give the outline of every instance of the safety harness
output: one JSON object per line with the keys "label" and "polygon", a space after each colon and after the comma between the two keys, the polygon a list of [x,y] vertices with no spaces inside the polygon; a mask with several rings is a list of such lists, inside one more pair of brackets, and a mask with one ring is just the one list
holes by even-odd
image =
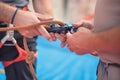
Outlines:
{"label": "safety harness", "polygon": [[[0,44],[0,48],[4,45],[15,46],[19,54],[19,56],[15,59],[11,61],[3,61],[4,68],[5,67],[7,67],[16,62],[18,62],[24,60],[25,60],[28,65],[29,65],[30,71],[34,79],[37,80],[37,78],[33,67],[33,63],[35,59],[36,56],[34,52],[29,50],[27,44],[26,37],[23,38],[23,41],[24,49],[23,49],[20,47],[19,46],[17,43],[17,42],[14,37],[14,30],[16,30],[25,29],[26,27],[26,29],[32,27],[39,27],[37,26],[42,25],[57,24],[61,24],[59,25],[64,26],[64,23],[63,23],[59,21],[44,21],[46,22],[41,22],[36,24],[24,26],[20,27],[22,26],[15,27],[11,24],[7,25],[9,26],[4,28],[5,27],[1,27],[0,30],[1,31],[6,31],[6,35],[2,38]],[[10,41],[14,44],[5,44],[6,41]],[[46,26],[46,29],[50,28],[50,26]]]}
{"label": "safety harness", "polygon": [[[3,65],[6,67],[7,67],[16,62],[18,62],[24,60],[25,60],[28,65],[29,65],[30,71],[32,75],[35,80],[38,80],[35,73],[33,66],[34,65],[32,65],[35,59],[35,53],[32,51],[30,51],[27,45],[26,37],[23,37],[23,39],[24,49],[20,48],[18,44],[17,43],[17,42],[13,36],[14,34],[14,30],[20,31],[18,30],[23,29],[27,29],[31,27],[39,27],[41,25],[47,25],[45,26],[44,26],[48,32],[59,33],[66,33],[72,29],[76,31],[77,29],[71,25],[68,25],[60,21],[42,21],[42,22],[30,25],[22,26],[13,27],[12,23],[11,25],[10,23],[9,27],[3,28],[4,27],[0,28],[0,31],[6,31],[6,36],[4,37],[3,38],[0,43],[0,49],[3,45],[7,45],[3,43],[7,42],[5,41],[11,41],[18,51],[19,55],[17,58],[12,61],[3,61]],[[93,54],[96,54],[96,52],[93,52]]]}

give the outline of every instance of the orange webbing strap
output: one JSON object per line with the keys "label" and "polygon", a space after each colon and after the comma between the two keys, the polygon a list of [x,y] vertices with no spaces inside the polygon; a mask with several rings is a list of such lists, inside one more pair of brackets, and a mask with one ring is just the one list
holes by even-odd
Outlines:
{"label": "orange webbing strap", "polygon": [[[32,64],[34,62],[34,60],[37,55],[37,54],[35,53],[31,55],[30,53],[27,53],[28,52],[19,47],[17,44],[15,46],[18,52],[19,56],[15,59],[11,61],[2,61],[4,67],[7,67],[13,64],[13,63],[18,62],[25,60],[27,62],[27,64],[29,64],[29,67],[30,67],[30,71],[33,77],[35,78],[35,80],[37,80],[36,75],[35,75],[35,72],[33,67],[33,64]],[[31,58],[31,56],[35,58]],[[27,60],[27,61],[26,60]],[[31,60],[32,60],[32,61]]]}
{"label": "orange webbing strap", "polygon": [[[15,45],[15,46],[18,52],[19,56],[15,59],[11,61],[2,61],[2,62],[5,68],[6,67],[7,67],[16,62],[18,62],[26,59],[26,58],[28,54],[27,52],[18,46],[18,44]],[[35,54],[32,56],[37,57],[37,53],[33,53]]]}
{"label": "orange webbing strap", "polygon": [[15,59],[11,61],[4,61],[2,62],[5,68],[6,67],[7,67],[16,62],[22,61],[23,59],[24,61],[27,55],[27,52],[21,48],[16,44],[15,46],[19,54],[19,56]]}
{"label": "orange webbing strap", "polygon": [[22,9],[22,10],[27,11],[28,11],[28,6],[24,6]]}
{"label": "orange webbing strap", "polygon": [[0,48],[4,45],[2,44],[4,43],[0,42]]}

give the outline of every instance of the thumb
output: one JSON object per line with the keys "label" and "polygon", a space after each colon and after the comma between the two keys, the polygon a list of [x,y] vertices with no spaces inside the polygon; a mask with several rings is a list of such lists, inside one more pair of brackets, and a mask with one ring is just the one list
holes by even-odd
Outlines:
{"label": "thumb", "polygon": [[82,26],[83,24],[83,22],[81,20],[80,22],[76,22],[72,24],[74,27],[78,28]]}
{"label": "thumb", "polygon": [[78,27],[78,31],[81,32],[91,32],[90,29],[84,27],[80,27],[79,29]]}
{"label": "thumb", "polygon": [[68,32],[66,35],[67,37],[68,38],[72,36],[72,34]]}

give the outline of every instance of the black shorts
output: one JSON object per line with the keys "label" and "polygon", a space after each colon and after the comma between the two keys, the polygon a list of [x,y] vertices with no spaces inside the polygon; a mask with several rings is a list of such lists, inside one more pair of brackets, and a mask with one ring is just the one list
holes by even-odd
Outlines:
{"label": "black shorts", "polygon": [[28,64],[27,65],[25,61],[21,61],[16,63],[15,63],[11,65],[10,66],[5,68],[6,80],[34,80],[31,74]]}

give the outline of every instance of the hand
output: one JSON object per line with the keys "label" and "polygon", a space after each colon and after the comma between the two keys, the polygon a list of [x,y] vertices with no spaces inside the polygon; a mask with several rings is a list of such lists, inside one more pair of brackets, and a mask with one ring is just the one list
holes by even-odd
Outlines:
{"label": "hand", "polygon": [[[91,21],[82,20],[79,22],[73,23],[72,25],[77,28],[82,27],[88,28],[89,30],[93,31],[94,29],[94,27]],[[73,30],[72,32],[74,33]]]}
{"label": "hand", "polygon": [[[79,21],[81,22],[73,23],[72,25],[77,28],[84,27],[92,31],[93,31],[93,29],[94,27],[90,21]],[[56,36],[59,40],[60,38],[61,43],[61,47],[64,47],[66,44],[67,43],[66,40],[67,36],[66,38],[65,34],[59,34],[61,35],[57,34],[56,35]],[[72,29],[71,32],[72,34],[75,33]]]}
{"label": "hand", "polygon": [[67,34],[67,47],[72,51],[78,54],[83,54],[92,52],[92,48],[93,50],[92,45],[91,41],[93,41],[94,37],[93,39],[94,36],[93,31],[92,33],[89,29],[82,27],[78,28],[78,31],[77,32],[72,34],[68,33]]}
{"label": "hand", "polygon": [[55,33],[55,37],[61,41],[61,46],[62,48],[65,47],[66,43],[66,34],[61,34]]}
{"label": "hand", "polygon": [[[46,21],[53,20],[53,17],[51,16],[48,15],[50,14],[44,14],[44,15],[39,13],[35,13],[35,14],[40,21]],[[54,33],[49,33],[51,37],[51,40],[54,41],[57,39]],[[44,25],[44,27],[47,26],[49,25]]]}
{"label": "hand", "polygon": [[[32,24],[39,23],[40,21],[39,20],[34,13],[27,11],[25,11],[19,10],[16,15],[15,17],[14,24],[16,26],[24,26]],[[51,36],[49,34],[43,26],[39,26],[41,27],[36,27],[30,28],[26,30],[26,29],[19,30],[19,31],[22,35],[27,37],[30,38],[35,37],[33,36],[41,35],[45,36],[48,40],[51,40]]]}

